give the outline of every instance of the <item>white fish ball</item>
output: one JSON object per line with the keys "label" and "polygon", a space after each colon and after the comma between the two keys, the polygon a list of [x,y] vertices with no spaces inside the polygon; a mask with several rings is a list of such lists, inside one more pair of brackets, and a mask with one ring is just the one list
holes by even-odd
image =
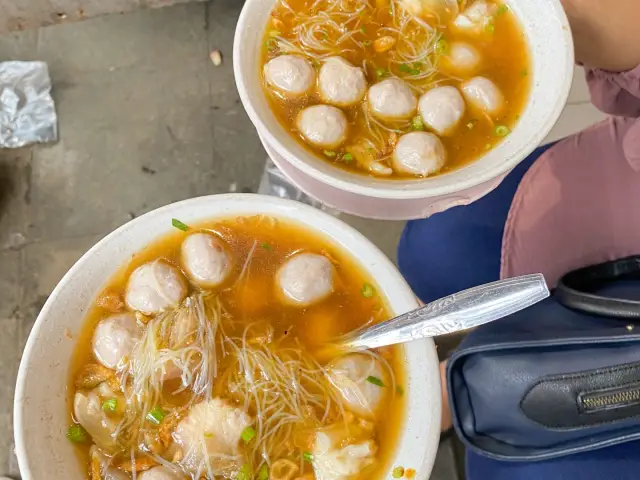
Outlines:
{"label": "white fish ball", "polygon": [[463,33],[475,36],[483,35],[488,32],[488,27],[494,20],[495,15],[497,11],[497,6],[484,0],[476,0],[456,17],[453,23],[455,29]]}
{"label": "white fish ball", "polygon": [[484,77],[479,76],[471,79],[464,83],[461,87],[464,97],[469,104],[477,109],[492,115],[496,115],[500,113],[504,107],[505,102],[503,94],[494,82]]}
{"label": "white fish ball", "polygon": [[331,262],[323,255],[307,253],[301,253],[295,255],[287,260],[277,273],[277,285],[287,302],[299,306],[307,306],[326,298],[333,290],[333,282],[334,268]]}
{"label": "white fish ball", "polygon": [[142,329],[138,324],[135,315],[131,313],[123,313],[110,316],[100,321],[95,329],[92,341],[93,347],[93,352],[98,361],[107,368],[115,369],[122,359],[129,356],[135,345],[142,335]]}
{"label": "white fish ball", "polygon": [[394,78],[390,78],[376,84],[370,88],[368,96],[369,105],[372,113],[377,117],[383,120],[398,120],[407,119],[411,117],[415,114],[417,106],[417,100],[415,95],[407,83],[400,79]]}
{"label": "white fish ball", "polygon": [[294,55],[281,55],[270,60],[264,67],[264,74],[267,84],[280,92],[286,96],[298,96],[307,92],[314,86],[316,78],[316,71],[309,61],[301,57]]}
{"label": "white fish ball", "polygon": [[125,300],[130,309],[139,311],[147,315],[158,313],[170,307],[178,305],[185,297],[187,293],[187,288],[182,273],[175,267],[162,260],[156,260],[138,267],[130,276],[126,291]]}
{"label": "white fish ball", "polygon": [[364,97],[367,87],[367,80],[361,68],[355,67],[350,63],[341,57],[331,57],[325,61],[320,70],[318,84],[320,96],[324,102],[341,107],[351,106],[361,101]]}
{"label": "white fish ball", "polygon": [[464,115],[465,109],[465,102],[460,93],[455,87],[449,86],[444,86],[432,89],[425,93],[419,100],[419,112],[425,124],[431,129],[440,135],[447,135],[452,133]]}
{"label": "white fish ball", "polygon": [[298,114],[296,124],[298,129],[307,142],[315,146],[325,148],[336,148],[346,140],[348,124],[345,114],[339,109],[335,107],[326,105],[316,105],[304,109]]}
{"label": "white fish ball", "polygon": [[446,157],[445,147],[437,136],[426,132],[411,132],[400,137],[392,156],[392,167],[397,172],[421,176],[427,176],[437,172],[444,166]]}
{"label": "white fish ball", "polygon": [[206,287],[214,287],[225,281],[231,270],[231,260],[230,255],[221,240],[214,235],[207,233],[195,233],[188,236],[183,242],[181,246],[182,261],[186,272],[193,282]]}
{"label": "white fish ball", "polygon": [[183,480],[185,477],[163,466],[157,466],[150,469],[139,474],[137,478],[140,480]]}
{"label": "white fish ball", "polygon": [[453,42],[449,47],[448,51],[446,56],[442,58],[443,66],[454,73],[466,75],[472,74],[479,68],[482,58],[480,52],[473,46],[465,42]]}

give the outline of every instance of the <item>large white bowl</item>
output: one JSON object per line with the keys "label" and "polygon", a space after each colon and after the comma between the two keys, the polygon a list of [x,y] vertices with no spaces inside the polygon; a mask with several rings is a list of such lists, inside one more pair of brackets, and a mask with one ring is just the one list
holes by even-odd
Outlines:
{"label": "large white bowl", "polygon": [[[506,0],[522,26],[530,48],[532,64],[529,72],[532,82],[530,98],[517,126],[501,144],[476,161],[460,169],[438,176],[421,180],[385,180],[359,175],[339,169],[310,153],[286,130],[271,111],[262,88],[259,61],[268,18],[277,0],[246,0],[237,26],[234,44],[234,65],[236,84],[244,106],[268,150],[272,151],[291,166],[294,173],[286,173],[289,177],[296,176],[298,184],[310,195],[341,210],[368,216],[367,210],[384,211],[382,218],[408,219],[415,218],[423,212],[427,215],[462,203],[468,203],[491,191],[503,177],[539,145],[555,124],[566,102],[572,81],[574,60],[572,36],[566,16],[559,0]],[[374,199],[376,207],[362,208],[358,205]],[[336,189],[349,194],[336,196]],[[418,208],[408,200],[419,201]],[[309,177],[309,181],[299,179]]]}
{"label": "large white bowl", "polygon": [[[86,313],[96,296],[118,269],[149,243],[172,231],[171,218],[177,218],[192,224],[212,218],[254,214],[265,214],[293,221],[319,233],[354,256],[371,277],[375,278],[394,314],[399,314],[417,307],[415,296],[395,267],[375,246],[359,233],[339,220],[316,209],[296,202],[258,195],[229,194],[197,198],[163,207],[138,218],[121,227],[99,242],[74,265],[56,287],[43,308],[28,339],[19,369],[14,406],[14,416],[16,451],[23,480],[47,480],[51,479],[82,480],[86,478],[85,466],[80,464],[72,446],[65,437],[69,423],[67,408],[67,386],[70,362],[76,341],[69,338],[68,333],[77,334],[81,327]],[[405,346],[408,410],[393,464],[417,469],[417,479],[429,478],[438,446],[441,408],[438,361],[433,341],[419,341]]]}

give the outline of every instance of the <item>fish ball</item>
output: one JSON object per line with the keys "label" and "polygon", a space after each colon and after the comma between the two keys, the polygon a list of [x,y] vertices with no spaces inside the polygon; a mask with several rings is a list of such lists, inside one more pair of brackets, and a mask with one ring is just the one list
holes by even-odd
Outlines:
{"label": "fish ball", "polygon": [[479,76],[471,79],[464,83],[461,88],[464,97],[469,104],[477,109],[492,115],[498,115],[502,110],[505,103],[504,96],[494,82],[484,77]]}
{"label": "fish ball", "polygon": [[203,286],[214,287],[222,283],[228,276],[231,270],[231,263],[230,256],[222,241],[212,234],[204,233],[195,233],[187,237],[183,242],[181,248],[182,258],[184,267],[187,273],[193,282]]}
{"label": "fish ball", "polygon": [[184,278],[178,269],[162,260],[156,260],[138,267],[131,275],[127,286],[125,300],[130,309],[139,311],[147,315],[158,313],[172,306],[178,305],[185,297],[187,293],[187,289]]}
{"label": "fish ball", "polygon": [[444,146],[438,137],[430,133],[424,132],[411,132],[400,137],[392,156],[392,166],[396,172],[406,173],[414,175],[425,176],[438,172],[445,165],[446,154]]}
{"label": "fish ball", "polygon": [[304,109],[298,114],[296,124],[303,137],[311,144],[315,146],[329,149],[337,147],[345,141],[347,136],[347,119],[344,113],[339,109],[335,107],[326,105],[316,105]]}
{"label": "fish ball", "polygon": [[465,110],[465,103],[460,92],[454,87],[448,86],[431,89],[422,96],[419,101],[419,112],[425,124],[431,129],[440,135],[444,135],[451,134],[463,117]]}
{"label": "fish ball", "polygon": [[96,327],[92,340],[93,348],[93,352],[97,360],[106,367],[114,370],[122,360],[130,355],[133,348],[142,335],[142,330],[138,323],[134,314],[130,313],[123,313],[110,316],[100,321]]}
{"label": "fish ball", "polygon": [[302,253],[294,256],[287,260],[277,273],[277,285],[287,302],[299,306],[307,306],[326,298],[333,290],[333,282],[334,268],[330,260],[320,254]]}
{"label": "fish ball", "polygon": [[105,448],[109,448],[115,446],[116,442],[112,435],[115,431],[119,423],[119,421],[106,415],[102,408],[102,403],[99,396],[94,390],[86,394],[80,392],[76,392],[73,404],[74,412],[74,416],[77,421],[91,436],[93,441],[99,446]]}
{"label": "fish ball", "polygon": [[460,32],[475,36],[485,34],[489,29],[488,27],[493,23],[495,15],[497,11],[497,6],[484,0],[476,0],[456,17],[453,23],[455,29]]}
{"label": "fish ball", "polygon": [[369,105],[372,113],[377,117],[383,120],[401,120],[410,118],[415,114],[417,106],[417,100],[415,95],[407,83],[400,79],[394,78],[390,78],[376,84],[370,88],[368,96]]}
{"label": "fish ball", "polygon": [[453,72],[459,74],[473,74],[478,68],[482,59],[480,52],[476,48],[469,44],[464,42],[453,42],[449,47],[447,55],[442,60],[444,67]]}
{"label": "fish ball", "polygon": [[[343,356],[331,363],[328,370],[331,383],[346,403],[347,408],[355,414],[367,418],[373,418],[379,411],[382,406],[390,386],[388,375],[378,360],[370,355],[359,353],[354,353]],[[376,383],[383,383],[382,386]],[[373,378],[375,383],[371,382]]]}
{"label": "fish ball", "polygon": [[331,57],[325,61],[320,70],[318,84],[320,95],[323,101],[327,103],[342,107],[351,106],[361,101],[364,97],[367,87],[367,82],[364,73],[361,68],[355,67],[347,61],[340,57]]}
{"label": "fish ball", "polygon": [[318,431],[315,437],[314,446],[312,450],[313,460],[314,478],[317,480],[343,480],[354,476],[362,472],[363,469],[374,463],[377,450],[375,443],[371,440],[360,443],[356,443],[344,445],[344,442],[338,442],[333,438],[331,434],[324,431]]}
{"label": "fish ball", "polygon": [[316,78],[316,71],[309,61],[301,57],[294,55],[281,55],[269,61],[264,67],[264,74],[267,84],[280,92],[286,96],[299,96],[307,92],[314,86]]}

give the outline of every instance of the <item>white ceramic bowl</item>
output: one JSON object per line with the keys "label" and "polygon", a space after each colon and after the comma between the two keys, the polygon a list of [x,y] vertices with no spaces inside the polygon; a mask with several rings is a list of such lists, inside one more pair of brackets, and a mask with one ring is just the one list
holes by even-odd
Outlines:
{"label": "white ceramic bowl", "polygon": [[[405,219],[428,215],[455,205],[468,203],[491,191],[505,175],[538,146],[555,124],[566,102],[572,81],[574,59],[571,32],[566,16],[559,0],[506,0],[523,27],[530,49],[532,64],[529,74],[532,79],[530,98],[518,124],[504,142],[476,161],[458,170],[434,177],[420,180],[391,181],[354,174],[332,166],[309,152],[282,126],[270,109],[261,85],[259,60],[268,18],[277,0],[246,0],[237,26],[234,47],[234,66],[236,82],[243,105],[259,133],[267,149],[284,161],[292,167],[286,175],[312,196],[341,210],[370,217],[393,219]],[[347,193],[343,195],[336,195],[336,190]]]}
{"label": "white ceramic bowl", "polygon": [[[38,317],[28,340],[19,369],[14,406],[14,425],[17,456],[23,480],[47,480],[51,479],[82,480],[86,478],[85,466],[80,464],[72,446],[65,437],[69,423],[67,408],[67,386],[70,362],[76,340],[69,338],[68,331],[75,337],[82,325],[86,312],[97,294],[122,265],[151,242],[172,231],[171,218],[177,218],[193,224],[212,218],[252,214],[265,214],[293,221],[319,233],[354,256],[371,277],[376,279],[393,312],[399,314],[417,307],[415,296],[395,267],[375,246],[359,233],[339,220],[316,209],[296,202],[258,195],[231,194],[197,198],[163,207],[140,217],[119,228],[90,249],[68,272],[53,291]],[[408,376],[407,387],[408,410],[393,464],[417,469],[417,478],[423,480],[429,477],[438,447],[441,407],[438,361],[433,341],[418,341],[406,346],[405,355]]]}

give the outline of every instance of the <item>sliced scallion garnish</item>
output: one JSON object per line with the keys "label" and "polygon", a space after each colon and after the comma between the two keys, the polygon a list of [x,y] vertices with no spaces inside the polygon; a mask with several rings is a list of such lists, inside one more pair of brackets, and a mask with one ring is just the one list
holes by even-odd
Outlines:
{"label": "sliced scallion garnish", "polygon": [[154,407],[154,408],[150,410],[146,417],[147,420],[157,425],[159,425],[165,417],[166,413],[162,408],[158,407]]}
{"label": "sliced scallion garnish", "polygon": [[252,439],[257,435],[256,430],[251,427],[246,427],[241,434],[241,438],[245,444],[246,444],[250,443]]}
{"label": "sliced scallion garnish", "polygon": [[353,155],[350,153],[346,153],[342,156],[342,160],[348,163],[352,162],[353,160]]}
{"label": "sliced scallion garnish", "polygon": [[400,467],[395,467],[392,472],[393,479],[394,478],[402,478],[404,475],[405,471],[403,467],[399,466]]}
{"label": "sliced scallion garnish", "polygon": [[374,296],[375,294],[375,289],[371,284],[367,283],[365,283],[362,288],[361,291],[362,296],[366,298],[370,298]]}
{"label": "sliced scallion garnish", "polygon": [[498,8],[497,13],[498,16],[502,15],[507,12],[509,11],[508,6],[503,4]]}
{"label": "sliced scallion garnish", "polygon": [[425,126],[421,116],[417,115],[411,120],[412,130],[417,131],[423,131],[425,130]]}
{"label": "sliced scallion garnish", "polygon": [[267,465],[265,463],[260,469],[258,475],[258,480],[269,480],[269,470]]}
{"label": "sliced scallion garnish", "polygon": [[248,464],[244,464],[238,472],[237,477],[236,475],[236,480],[251,480],[252,476],[250,468]]}
{"label": "sliced scallion garnish", "polygon": [[501,125],[499,125],[495,127],[495,135],[499,137],[503,137],[507,136],[510,132],[510,130],[507,126]]}
{"label": "sliced scallion garnish", "polygon": [[383,382],[380,378],[373,376],[368,376],[366,380],[368,381],[368,382],[380,387],[384,387],[385,386]]}
{"label": "sliced scallion garnish", "polygon": [[435,49],[436,53],[441,54],[445,54],[447,53],[449,49],[449,45],[447,41],[443,38],[440,38],[436,44],[436,48]]}
{"label": "sliced scallion garnish", "polygon": [[75,425],[70,426],[67,432],[67,436],[69,440],[75,443],[84,443],[88,441],[89,437],[88,433],[86,431],[82,426],[78,424],[73,424]]}
{"label": "sliced scallion garnish", "polygon": [[311,453],[307,452],[303,452],[303,458],[306,462],[311,463],[313,462],[313,456]]}
{"label": "sliced scallion garnish", "polygon": [[272,251],[273,249],[272,245],[266,242],[265,241],[262,245],[261,243],[261,248],[268,251]]}
{"label": "sliced scallion garnish", "polygon": [[112,398],[110,399],[105,401],[102,405],[102,409],[103,411],[112,413],[116,411],[117,409],[117,405],[118,403],[116,398]]}
{"label": "sliced scallion garnish", "polygon": [[173,218],[172,221],[172,225],[173,227],[185,232],[189,230],[189,226],[177,219]]}
{"label": "sliced scallion garnish", "polygon": [[396,392],[399,396],[403,396],[404,394],[404,390],[402,386],[398,385],[396,387]]}
{"label": "sliced scallion garnish", "polygon": [[379,80],[380,79],[387,77],[389,75],[389,71],[386,69],[382,68],[378,68],[375,70],[376,76]]}
{"label": "sliced scallion garnish", "polygon": [[338,154],[335,151],[331,150],[324,150],[323,152],[325,156],[332,158],[336,156]]}

